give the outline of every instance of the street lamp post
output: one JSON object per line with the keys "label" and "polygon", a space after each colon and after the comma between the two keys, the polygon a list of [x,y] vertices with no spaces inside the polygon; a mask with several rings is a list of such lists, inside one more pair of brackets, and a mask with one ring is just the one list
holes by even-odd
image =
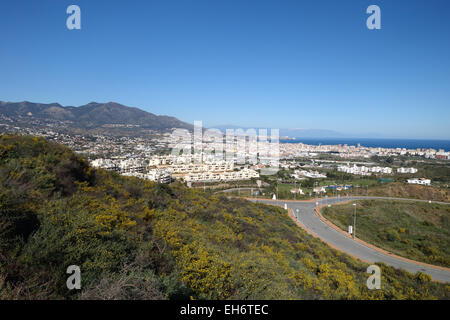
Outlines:
{"label": "street lamp post", "polygon": [[354,219],[353,234],[353,239],[355,239],[356,229],[356,203],[353,203],[354,209]]}
{"label": "street lamp post", "polygon": [[315,188],[316,198],[316,204],[318,201],[318,187],[317,186],[318,182],[316,180],[315,184]]}
{"label": "street lamp post", "polygon": [[296,192],[297,194],[296,185],[296,180],[294,180],[295,187],[294,188],[294,200],[296,200]]}
{"label": "street lamp post", "polygon": [[277,180],[277,185],[276,189],[277,193],[277,199],[279,199],[278,188],[278,182]]}

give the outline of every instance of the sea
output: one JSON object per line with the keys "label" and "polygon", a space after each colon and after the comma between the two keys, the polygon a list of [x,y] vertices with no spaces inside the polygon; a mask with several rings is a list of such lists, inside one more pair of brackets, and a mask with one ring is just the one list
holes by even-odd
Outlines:
{"label": "sea", "polygon": [[288,139],[280,139],[280,143],[302,143],[310,145],[333,145],[344,144],[357,146],[359,142],[360,146],[378,148],[376,147],[389,148],[424,149],[428,149],[430,148],[438,150],[442,149],[446,151],[450,151],[450,140],[439,140],[417,139],[402,139],[358,138],[303,138],[299,137],[294,140]]}

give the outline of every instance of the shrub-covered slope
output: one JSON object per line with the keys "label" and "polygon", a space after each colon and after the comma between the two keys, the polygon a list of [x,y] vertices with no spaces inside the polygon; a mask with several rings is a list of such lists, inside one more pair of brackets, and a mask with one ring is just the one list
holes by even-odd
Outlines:
{"label": "shrub-covered slope", "polygon": [[[433,282],[424,274],[414,275],[382,265],[382,290],[370,290],[366,288],[367,265],[331,248],[297,228],[283,209],[205,193],[186,188],[180,184],[163,185],[90,168],[87,163],[65,147],[39,138],[2,135],[0,139],[0,299],[269,299],[381,299],[449,298],[449,286]],[[66,286],[68,265],[79,265],[82,273],[82,289],[69,291]]]}
{"label": "shrub-covered slope", "polygon": [[[450,205],[433,203],[386,200],[366,200],[357,202],[357,236],[370,243],[397,254],[411,259],[446,267],[450,267]],[[353,223],[353,207],[351,203],[322,208],[322,212],[325,217],[344,230],[348,225]]]}

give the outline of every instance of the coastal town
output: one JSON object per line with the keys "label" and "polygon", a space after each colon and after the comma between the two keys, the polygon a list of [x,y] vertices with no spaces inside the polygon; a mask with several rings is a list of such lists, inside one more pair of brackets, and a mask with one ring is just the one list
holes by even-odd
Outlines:
{"label": "coastal town", "polygon": [[[203,152],[195,157],[191,155],[174,155],[169,152],[174,147],[171,132],[155,132],[151,137],[116,137],[108,135],[95,135],[69,134],[47,128],[12,128],[2,124],[3,130],[23,134],[42,136],[50,140],[64,144],[86,157],[94,167],[115,171],[126,176],[133,176],[161,183],[168,183],[178,180],[189,186],[199,182],[216,182],[245,181],[260,178],[261,170],[267,166],[267,161],[259,158],[255,161],[246,161],[238,163],[236,157],[230,159],[218,158]],[[311,179],[324,179],[328,174],[320,169],[331,169],[337,172],[359,176],[391,176],[397,173],[408,177],[407,183],[429,185],[432,181],[426,177],[417,177],[418,168],[409,167],[380,166],[370,161],[374,157],[402,157],[411,159],[444,160],[450,159],[450,151],[419,148],[418,149],[370,147],[359,145],[311,145],[300,143],[279,143],[279,169],[290,171],[291,177],[298,180]],[[217,142],[205,140],[203,144],[204,150],[217,149]],[[300,165],[303,160],[312,161]]]}
{"label": "coastal town", "polygon": [[[120,309],[129,318],[140,306],[147,317],[175,319],[288,319],[292,317],[363,316],[368,313],[386,318],[397,304],[402,318],[421,310],[437,316],[440,304],[445,315],[450,297],[450,24],[450,0],[378,1],[273,1],[86,1],[4,1],[0,1],[2,40],[0,93],[0,304],[5,317],[10,304],[12,318],[39,305],[59,317],[64,316],[49,305],[50,301],[67,304],[69,313],[109,318],[108,311],[118,317]],[[101,307],[83,311],[78,307],[96,303]],[[128,309],[122,301],[137,301]]]}

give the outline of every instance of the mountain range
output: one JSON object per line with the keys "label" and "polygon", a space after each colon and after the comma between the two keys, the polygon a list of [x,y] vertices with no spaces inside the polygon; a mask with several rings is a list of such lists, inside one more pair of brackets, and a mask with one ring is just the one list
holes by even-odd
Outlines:
{"label": "mountain range", "polygon": [[169,131],[173,128],[183,128],[191,130],[193,126],[174,117],[162,115],[156,115],[142,110],[138,108],[125,106],[115,102],[102,103],[92,102],[88,104],[77,107],[71,106],[63,106],[58,103],[43,104],[30,102],[26,101],[22,102],[8,102],[0,101],[0,116],[14,120],[21,123],[51,122],[62,123],[70,128],[80,128],[88,130],[100,128],[117,127],[136,127],[158,131]]}
{"label": "mountain range", "polygon": [[[52,128],[61,131],[76,133],[83,133],[102,134],[120,136],[142,136],[154,132],[171,132],[173,128],[180,128],[193,130],[193,125],[171,116],[153,114],[135,107],[130,107],[114,102],[101,103],[93,102],[78,107],[70,106],[63,106],[58,103],[51,103],[47,104],[30,102],[8,102],[0,101],[0,123],[7,123],[19,127]],[[280,128],[279,135],[283,137],[320,138],[352,138],[357,136],[330,130],[316,129]],[[213,126],[223,132],[227,129],[234,129],[241,128],[245,130],[250,128],[231,125]],[[377,134],[369,134],[374,137],[381,137]]]}

